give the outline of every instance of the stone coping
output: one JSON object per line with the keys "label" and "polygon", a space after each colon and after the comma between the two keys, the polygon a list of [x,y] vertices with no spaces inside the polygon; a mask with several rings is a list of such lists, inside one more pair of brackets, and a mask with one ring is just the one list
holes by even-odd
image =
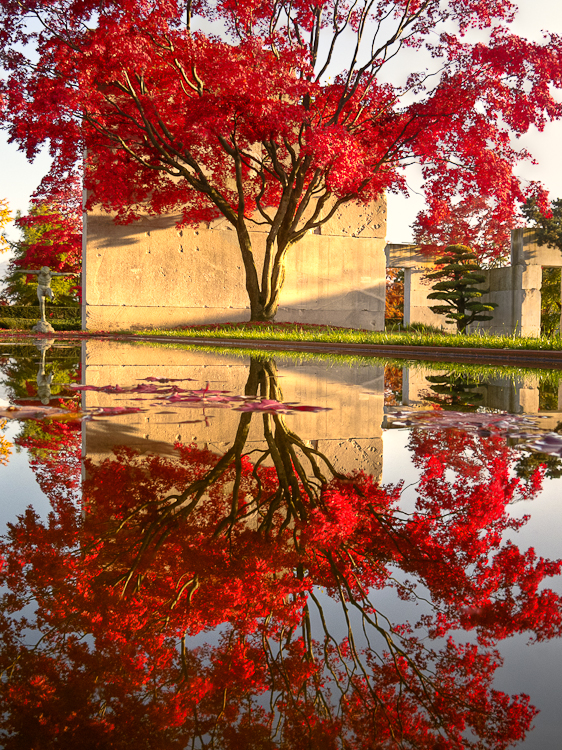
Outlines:
{"label": "stone coping", "polygon": [[103,339],[123,342],[148,341],[159,343],[246,349],[276,352],[288,351],[319,354],[343,355],[443,362],[458,362],[484,365],[488,364],[514,366],[522,366],[533,368],[562,369],[562,350],[525,350],[459,347],[434,347],[418,345],[341,343],[263,340],[264,339],[237,339],[213,337],[181,337],[152,335],[148,334],[138,335],[103,332],[57,332],[45,335],[18,332],[15,336],[6,331],[6,335],[0,332],[0,343],[16,343],[13,339],[21,340],[46,338],[74,340]]}

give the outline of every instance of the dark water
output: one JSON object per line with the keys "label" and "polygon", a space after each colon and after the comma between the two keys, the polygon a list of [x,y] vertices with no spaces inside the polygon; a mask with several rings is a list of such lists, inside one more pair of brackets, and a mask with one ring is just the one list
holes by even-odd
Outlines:
{"label": "dark water", "polygon": [[8,748],[467,748],[558,748],[560,732],[561,650],[560,514],[562,463],[562,391],[557,372],[462,371],[443,365],[406,367],[399,363],[250,358],[214,352],[88,342],[79,346],[55,341],[45,348],[1,344],[0,467],[3,536],[0,630],[3,747]]}

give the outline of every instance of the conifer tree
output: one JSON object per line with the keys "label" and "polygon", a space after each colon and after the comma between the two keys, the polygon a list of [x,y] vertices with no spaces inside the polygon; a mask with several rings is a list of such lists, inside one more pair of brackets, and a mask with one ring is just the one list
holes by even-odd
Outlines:
{"label": "conifer tree", "polygon": [[491,320],[493,316],[486,313],[494,310],[498,304],[489,302],[484,303],[479,299],[490,291],[481,287],[486,278],[478,263],[476,254],[466,245],[450,245],[445,250],[445,254],[436,260],[436,265],[442,267],[425,277],[436,282],[427,298],[438,300],[443,303],[429,307],[434,313],[446,316],[447,321],[456,323],[458,333],[465,333],[467,328],[470,323]]}

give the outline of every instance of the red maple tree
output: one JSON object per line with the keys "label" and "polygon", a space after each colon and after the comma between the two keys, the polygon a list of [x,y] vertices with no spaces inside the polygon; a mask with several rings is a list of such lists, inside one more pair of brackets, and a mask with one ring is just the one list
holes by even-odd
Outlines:
{"label": "red maple tree", "polygon": [[487,268],[505,265],[509,262],[511,240],[511,230],[522,224],[522,216],[514,213],[511,205],[507,205],[498,198],[491,200],[480,196],[471,195],[455,204],[442,197],[434,201],[432,206],[418,215],[413,226],[415,240],[426,255],[437,257],[443,254],[447,246],[458,244],[470,247],[477,254],[479,264]]}
{"label": "red maple tree", "polygon": [[[12,243],[13,255],[9,262],[5,282],[4,294],[13,304],[27,304],[36,297],[34,286],[32,291],[25,286],[27,280],[35,281],[35,276],[26,276],[21,274],[21,270],[32,269],[36,270],[45,265],[58,273],[80,274],[82,263],[82,188],[76,177],[70,184],[65,183],[58,186],[47,182],[38,189],[31,200],[29,211],[25,216],[18,215],[15,222],[22,235],[20,241]],[[53,286],[56,298],[60,296],[74,302],[81,299],[81,284],[70,276],[66,280],[54,279]]]}
{"label": "red maple tree", "polygon": [[[0,12],[1,60],[8,75],[2,83],[3,117],[12,137],[32,158],[44,141],[50,141],[56,180],[73,170],[87,148],[86,182],[90,207],[97,203],[127,223],[143,213],[180,212],[183,221],[196,224],[222,215],[237,235],[245,271],[252,320],[272,320],[278,307],[287,251],[308,232],[316,230],[349,201],[367,202],[390,190],[406,189],[401,168],[415,162],[422,165],[429,210],[424,223],[431,225],[443,219],[443,207],[459,193],[464,201],[480,198],[495,203],[497,214],[508,218],[525,196],[512,168],[527,153],[513,148],[508,138],[560,116],[561,108],[551,88],[562,84],[562,41],[552,33],[541,45],[513,35],[508,27],[516,8],[507,0],[451,0],[299,1],[287,5],[279,0],[147,3],[143,0],[57,0],[4,0]],[[397,84],[389,66],[405,56],[410,76]],[[251,229],[265,229],[265,251],[256,256]],[[428,72],[425,64],[432,58],[438,69]]]}
{"label": "red maple tree", "polygon": [[27,215],[16,218],[16,224],[34,240],[25,244],[25,254],[16,258],[13,265],[21,269],[30,268],[36,269],[47,265],[53,270],[59,272],[79,273],[81,269],[82,251],[82,188],[75,183],[71,190],[63,194],[46,194],[42,191],[34,196],[31,202],[31,210]]}

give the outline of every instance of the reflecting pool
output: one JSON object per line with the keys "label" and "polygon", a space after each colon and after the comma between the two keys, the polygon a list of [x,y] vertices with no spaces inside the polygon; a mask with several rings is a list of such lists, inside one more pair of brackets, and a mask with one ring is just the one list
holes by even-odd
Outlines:
{"label": "reflecting pool", "polygon": [[2,704],[1,745],[5,748],[206,748],[262,750],[269,748],[521,748],[543,750],[559,747],[562,649],[560,505],[562,501],[562,390],[560,373],[362,360],[308,358],[96,341],[0,342],[0,451],[2,594],[0,613],[0,649]]}

